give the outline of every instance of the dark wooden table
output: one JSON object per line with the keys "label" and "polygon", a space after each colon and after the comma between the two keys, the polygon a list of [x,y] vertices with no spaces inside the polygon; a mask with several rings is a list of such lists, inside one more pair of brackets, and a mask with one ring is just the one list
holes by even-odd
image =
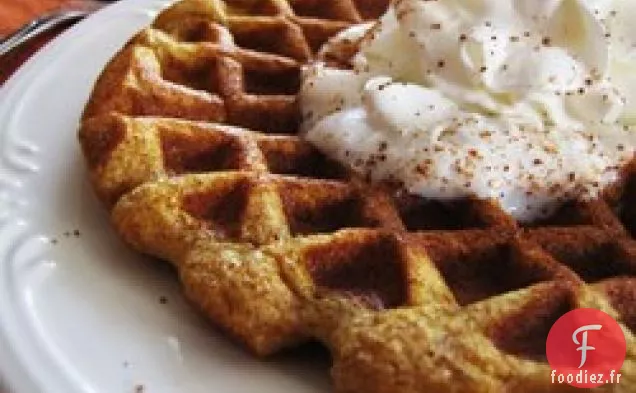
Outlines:
{"label": "dark wooden table", "polygon": [[[30,20],[42,14],[62,6],[71,0],[0,0],[0,37],[6,36]],[[36,51],[52,38],[64,29],[61,28],[28,44],[9,54],[0,61],[0,85],[25,61]]]}

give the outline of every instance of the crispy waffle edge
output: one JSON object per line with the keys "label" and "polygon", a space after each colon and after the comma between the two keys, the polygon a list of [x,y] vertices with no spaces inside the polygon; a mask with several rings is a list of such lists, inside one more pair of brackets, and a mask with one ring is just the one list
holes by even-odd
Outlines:
{"label": "crispy waffle edge", "polygon": [[308,0],[183,0],[162,12],[152,25],[138,34],[107,64],[84,111],[79,137],[95,191],[112,214],[112,222],[122,238],[136,250],[170,262],[178,269],[186,297],[219,327],[261,357],[317,338],[331,350],[335,390],[341,393],[482,392],[561,392],[571,388],[550,383],[550,369],[545,360],[545,337],[550,326],[568,310],[583,307],[599,308],[617,319],[625,331],[628,346],[621,385],[605,386],[605,391],[633,391],[636,387],[636,246],[632,238],[636,225],[632,168],[627,168],[626,181],[603,200],[571,203],[545,221],[528,226],[517,223],[488,201],[467,200],[445,205],[397,194],[381,185],[367,186],[294,135],[299,121],[296,97],[302,64],[310,61],[324,41],[348,25],[380,16],[388,1]]}

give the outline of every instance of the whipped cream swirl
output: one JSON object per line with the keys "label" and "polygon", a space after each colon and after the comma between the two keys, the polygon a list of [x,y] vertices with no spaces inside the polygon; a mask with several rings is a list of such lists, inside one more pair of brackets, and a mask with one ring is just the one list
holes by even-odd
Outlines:
{"label": "whipped cream swirl", "polygon": [[359,50],[352,60],[353,69],[336,69],[319,62],[306,68],[301,93],[304,137],[326,153],[372,179],[399,181],[411,192],[428,198],[447,199],[474,197],[497,200],[505,211],[524,222],[549,214],[565,200],[597,197],[601,190],[618,179],[620,170],[633,157],[636,135],[636,59],[636,2],[627,0],[402,0],[396,1],[378,23],[357,26],[340,34],[323,49],[328,51],[345,41],[361,39]]}

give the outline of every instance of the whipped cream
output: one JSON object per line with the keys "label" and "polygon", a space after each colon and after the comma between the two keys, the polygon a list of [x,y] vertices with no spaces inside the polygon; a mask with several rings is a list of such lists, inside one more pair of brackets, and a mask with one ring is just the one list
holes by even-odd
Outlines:
{"label": "whipped cream", "polygon": [[351,60],[352,69],[338,69],[319,62],[306,68],[301,94],[304,137],[324,152],[371,179],[398,181],[412,193],[435,199],[474,197],[497,200],[504,210],[523,222],[548,214],[566,200],[597,197],[601,190],[618,179],[620,169],[633,157],[636,134],[636,60],[636,1],[613,0],[403,0],[394,2],[387,13],[375,24],[359,25],[340,34],[322,50],[329,51],[343,43],[360,39],[359,50]]}

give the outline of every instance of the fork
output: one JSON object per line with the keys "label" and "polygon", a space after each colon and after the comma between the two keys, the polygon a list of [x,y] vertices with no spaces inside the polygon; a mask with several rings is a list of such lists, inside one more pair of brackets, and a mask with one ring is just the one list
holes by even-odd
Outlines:
{"label": "fork", "polygon": [[70,2],[67,6],[37,18],[29,22],[10,35],[0,40],[0,58],[14,49],[31,40],[55,28],[64,24],[78,21],[98,10],[107,4],[117,0],[81,0]]}

